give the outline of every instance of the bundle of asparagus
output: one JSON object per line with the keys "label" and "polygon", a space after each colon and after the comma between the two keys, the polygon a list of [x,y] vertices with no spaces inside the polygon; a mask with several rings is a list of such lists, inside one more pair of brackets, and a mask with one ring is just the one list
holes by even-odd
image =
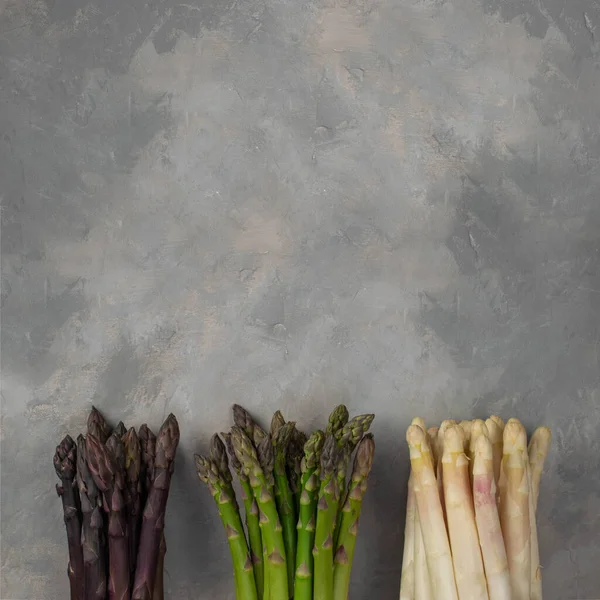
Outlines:
{"label": "bundle of asparagus", "polygon": [[169,414],[156,437],[144,423],[137,432],[134,427],[127,430],[121,421],[113,430],[98,410],[93,407],[87,421],[87,436],[79,435],[76,442],[67,434],[56,449],[54,465],[61,484],[56,487],[62,501],[69,553],[70,600],[163,600],[163,565],[166,548],[163,531],[167,499],[179,437],[179,428],[175,416]]}
{"label": "bundle of asparagus", "polygon": [[542,600],[542,587],[536,521],[536,512],[541,475],[552,437],[547,427],[536,428],[527,446],[527,434],[522,424],[514,417],[505,424],[500,417],[492,416],[485,421],[444,421],[440,426],[427,429],[422,418],[413,419],[406,436],[410,452],[411,470],[409,480],[400,600]]}
{"label": "bundle of asparagus", "polygon": [[[212,436],[209,456],[195,456],[198,476],[208,487],[217,505],[226,533],[232,557],[237,600],[347,600],[360,512],[375,451],[373,435],[367,433],[375,415],[362,415],[349,419],[348,409],[341,404],[331,413],[326,431],[317,430],[309,436],[298,430],[294,422],[286,422],[279,410],[273,416],[269,432],[265,431],[242,406],[233,405],[234,425],[229,432]],[[230,465],[237,474],[241,487],[246,527],[245,531],[234,491]],[[351,479],[346,486],[347,472],[355,449]]]}

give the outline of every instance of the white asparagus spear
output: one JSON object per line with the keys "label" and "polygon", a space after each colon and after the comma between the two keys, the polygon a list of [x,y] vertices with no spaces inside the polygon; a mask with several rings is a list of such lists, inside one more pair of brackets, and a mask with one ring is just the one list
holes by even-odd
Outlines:
{"label": "white asparagus spear", "polygon": [[417,508],[415,512],[415,596],[415,600],[437,600],[433,593],[432,584],[429,574],[421,524]]}
{"label": "white asparagus spear", "polygon": [[405,531],[401,581],[400,592],[400,600],[416,600],[415,591],[415,532],[416,510],[416,503],[414,489],[414,478],[412,472],[409,477],[408,488]]}
{"label": "white asparagus spear", "polygon": [[533,498],[534,510],[537,510],[540,482],[545,460],[548,454],[551,441],[551,432],[549,428],[541,426],[534,431],[530,439],[528,450],[529,461],[531,469],[531,491]]}
{"label": "white asparagus spear", "polygon": [[488,588],[489,600],[511,600],[511,588],[506,554],[496,501],[496,487],[493,470],[493,451],[491,442],[487,435],[481,434],[475,441],[473,468],[473,491],[475,514]]}
{"label": "white asparagus spear", "polygon": [[467,448],[470,442],[472,430],[472,421],[462,420],[459,424],[462,429],[463,429],[465,436],[465,445]]}
{"label": "white asparagus spear", "polygon": [[505,425],[505,424],[502,418],[496,415],[491,415],[490,418],[491,419],[496,423],[502,432],[504,431]]}
{"label": "white asparagus spear", "polygon": [[454,426],[446,429],[444,436],[444,451],[442,460],[444,493],[449,534],[456,583],[460,600],[489,600],[483,563],[478,537],[469,474],[469,461],[464,452],[465,434],[461,426]]}
{"label": "white asparagus spear", "polygon": [[443,516],[447,525],[446,511],[444,499],[443,482],[443,472],[441,459],[443,452],[444,435],[447,428],[459,424],[454,420],[444,420],[440,425],[436,442],[438,446],[438,451],[439,459],[436,466],[435,471],[437,479],[438,488],[442,506]]}
{"label": "white asparagus spear", "polygon": [[490,441],[492,445],[493,459],[493,470],[496,487],[498,486],[502,461],[503,449],[503,434],[504,424],[502,421],[502,428],[497,421],[498,417],[494,420],[493,416],[486,420],[486,427]]}
{"label": "white asparagus spear", "polygon": [[513,600],[530,600],[531,584],[531,558],[529,504],[529,485],[525,460],[527,448],[527,442],[525,429],[517,419],[510,419],[505,426],[503,434],[503,455],[499,485],[500,489],[500,498],[499,511],[501,527],[505,542]]}
{"label": "white asparagus spear", "polygon": [[471,423],[471,436],[469,440],[466,440],[465,445],[466,450],[465,451],[470,461],[469,466],[469,473],[472,484],[474,450],[474,446],[476,438],[484,431],[487,432],[487,429],[484,421],[480,419],[474,419]]}
{"label": "white asparagus spear", "polygon": [[415,479],[414,483],[417,508],[419,515],[433,594],[436,600],[458,600],[453,570],[451,553],[434,470],[431,450],[426,433],[422,428],[416,425],[411,425],[408,429],[406,438],[409,446],[411,465]]}
{"label": "white asparagus spear", "polygon": [[438,463],[441,458],[441,453],[438,451],[441,449],[441,445],[438,442],[438,435],[439,427],[434,426],[427,429],[427,432],[432,451],[434,466],[436,468]]}
{"label": "white asparagus spear", "polygon": [[530,493],[528,498],[529,502],[530,536],[531,561],[530,568],[530,588],[531,586],[530,597],[531,600],[542,600],[542,574],[540,562],[538,536],[536,518],[536,509],[533,496],[531,492],[531,469],[526,454],[525,458],[526,470],[530,489]]}

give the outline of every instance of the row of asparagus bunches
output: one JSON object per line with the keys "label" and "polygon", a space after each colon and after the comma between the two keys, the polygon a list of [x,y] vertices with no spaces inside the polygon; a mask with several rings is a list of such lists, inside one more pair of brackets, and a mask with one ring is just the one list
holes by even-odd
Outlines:
{"label": "row of asparagus bunches", "polygon": [[166,506],[180,433],[177,421],[172,414],[167,417],[156,436],[144,423],[137,431],[134,427],[127,430],[122,421],[113,429],[97,409],[93,408],[88,418],[86,435],[79,435],[75,442],[68,434],[57,447],[54,457],[54,466],[60,481],[56,489],[62,501],[69,553],[68,574],[71,600],[153,600],[163,600],[163,569],[165,552],[164,525]]}
{"label": "row of asparagus bunches", "polygon": [[407,440],[410,452],[411,472],[409,479],[400,600],[542,600],[542,584],[536,521],[536,512],[543,466],[550,447],[551,433],[547,427],[538,427],[531,436],[528,445],[525,427],[516,419],[509,419],[506,425],[499,416],[492,416],[485,421],[443,421],[440,427],[426,428],[423,419],[415,418],[407,431]]}
{"label": "row of asparagus bunches", "polygon": [[[211,437],[209,456],[195,456],[198,476],[208,487],[216,503],[227,537],[232,557],[237,600],[344,600],[348,598],[351,571],[362,503],[373,461],[375,449],[373,435],[367,432],[374,418],[371,413],[350,418],[345,405],[337,406],[331,414],[325,431],[318,430],[308,436],[299,430],[294,422],[286,421],[279,410],[273,415],[269,432],[262,428],[242,406],[233,405],[234,425],[230,431]],[[244,508],[246,531],[235,493],[230,466],[238,476]],[[347,477],[352,455],[356,451],[349,482]]]}

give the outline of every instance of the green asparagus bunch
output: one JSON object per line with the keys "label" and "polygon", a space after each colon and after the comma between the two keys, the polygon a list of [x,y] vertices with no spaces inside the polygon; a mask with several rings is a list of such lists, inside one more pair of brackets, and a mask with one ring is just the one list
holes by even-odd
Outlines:
{"label": "green asparagus bunch", "polygon": [[179,430],[176,418],[172,414],[164,421],[157,438],[144,423],[139,430],[129,429],[121,422],[113,429],[97,409],[93,406],[87,422],[87,435],[78,435],[76,443],[68,434],[56,448],[54,467],[61,482],[56,489],[62,500],[69,552],[70,600],[163,600],[163,562],[166,549],[163,532],[166,506],[179,438]]}
{"label": "green asparagus bunch", "polygon": [[[229,431],[212,437],[208,456],[195,456],[198,478],[206,484],[216,503],[230,546],[237,600],[347,600],[361,506],[374,456],[374,437],[367,433],[374,419],[372,413],[351,418],[345,405],[337,406],[331,413],[325,430],[316,430],[309,436],[298,429],[295,422],[286,420],[280,410],[274,413],[267,432],[241,405],[233,405],[233,426]],[[239,479],[245,519],[245,529],[235,493],[230,466]],[[354,453],[355,457],[350,482],[346,485],[347,473]]]}

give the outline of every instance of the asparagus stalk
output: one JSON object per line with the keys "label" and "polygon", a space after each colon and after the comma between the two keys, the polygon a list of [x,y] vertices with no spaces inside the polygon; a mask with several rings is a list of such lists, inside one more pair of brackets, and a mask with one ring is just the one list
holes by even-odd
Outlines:
{"label": "asparagus stalk", "polygon": [[104,535],[103,518],[101,507],[101,497],[88,466],[87,459],[86,441],[83,435],[79,435],[77,439],[77,482],[81,504],[82,514],[82,523],[81,540],[83,551],[83,562],[85,586],[85,600],[105,600],[107,592],[106,569],[106,551]]}
{"label": "asparagus stalk", "polygon": [[319,489],[319,464],[326,434],[317,429],[310,437],[304,445],[304,456],[301,463],[302,474],[301,479],[301,492],[297,533],[296,571],[295,575],[294,596],[295,600],[312,600],[313,594],[313,571],[314,567],[313,550],[315,534],[317,494]]}
{"label": "asparagus stalk", "polygon": [[529,493],[529,483],[527,475],[525,460],[527,449],[526,433],[521,423],[516,419],[510,419],[505,426],[503,434],[503,455],[499,485],[500,493],[499,515],[506,549],[513,600],[529,600],[531,591],[531,557],[530,534]]}
{"label": "asparagus stalk", "polygon": [[[232,429],[232,443],[236,457],[240,461],[243,471],[250,483],[260,511],[260,523],[263,545],[263,558],[265,562],[265,573],[269,573],[265,581],[269,584],[268,596],[265,588],[265,600],[288,598],[287,567],[285,549],[281,525],[273,497],[271,480],[272,476],[264,472],[252,442],[241,427],[235,425]],[[268,446],[272,449],[270,442]]]}
{"label": "asparagus stalk", "polygon": [[321,480],[318,498],[314,549],[313,547],[314,567],[314,600],[333,600],[333,538],[340,493],[338,485],[337,473],[341,452],[334,436],[328,436],[324,444],[320,462]]}
{"label": "asparagus stalk", "polygon": [[530,545],[531,553],[530,576],[530,600],[542,600],[542,577],[539,553],[538,533],[537,532],[536,513],[533,494],[531,492],[532,483],[531,474],[531,470],[527,454],[525,454],[525,464],[526,474],[530,491],[528,499],[530,526]]}
{"label": "asparagus stalk", "polygon": [[423,535],[423,530],[418,508],[415,513],[415,591],[414,600],[436,600],[432,587],[432,578],[430,577]]}
{"label": "asparagus stalk", "polygon": [[337,436],[337,435],[347,423],[349,419],[349,414],[348,410],[346,406],[341,404],[334,408],[329,417],[326,432],[328,435]]}
{"label": "asparagus stalk", "polygon": [[497,420],[490,417],[485,421],[487,433],[492,447],[492,455],[493,469],[496,491],[497,492],[498,484],[500,475],[503,451],[503,428],[501,428]]}
{"label": "asparagus stalk", "polygon": [[195,459],[198,476],[208,487],[217,505],[227,536],[233,563],[236,591],[236,597],[240,600],[258,600],[253,568],[237,504],[231,484],[231,478],[228,466],[223,472],[223,462],[214,458],[208,458],[196,455]]}
{"label": "asparagus stalk", "polygon": [[404,542],[400,591],[400,600],[415,600],[415,532],[416,510],[416,503],[414,491],[414,477],[412,471],[409,477],[408,486]]}
{"label": "asparagus stalk", "polygon": [[434,596],[438,600],[457,600],[458,598],[453,570],[452,559],[441,503],[434,470],[431,450],[426,433],[420,426],[413,424],[407,430],[407,441],[409,446],[411,465],[415,479],[414,483],[417,505],[423,536],[428,568]]}
{"label": "asparagus stalk", "polygon": [[264,569],[262,543],[259,521],[259,511],[258,506],[248,479],[242,470],[242,466],[235,454],[230,433],[222,433],[223,439],[224,438],[231,465],[237,473],[242,489],[242,498],[244,503],[246,527],[248,533],[248,537],[250,553],[254,568],[254,573],[257,592],[258,600],[262,600],[264,593]]}
{"label": "asparagus stalk", "polygon": [[286,422],[281,412],[282,411],[277,410],[274,414],[272,418],[270,428],[270,432],[273,439],[279,430]]}
{"label": "asparagus stalk", "polygon": [[[465,433],[460,425],[447,428],[444,435],[444,451],[442,459],[444,493],[449,535],[455,575],[459,598],[473,600],[489,600],[483,563],[480,550],[470,483],[469,468],[469,461],[465,453]],[[477,435],[475,422],[472,431],[472,435]]]}
{"label": "asparagus stalk", "polygon": [[138,557],[131,600],[151,600],[153,592],[160,550],[160,545],[164,529],[164,522],[171,478],[174,468],[174,461],[180,436],[178,423],[174,415],[170,414],[162,425],[156,440],[156,450],[154,466],[154,477],[146,502],[140,534],[140,540],[138,550]]}
{"label": "asparagus stalk", "polygon": [[167,550],[165,537],[163,531],[161,538],[159,549],[159,555],[157,564],[157,568],[153,591],[152,600],[164,600],[164,565],[166,552]]}
{"label": "asparagus stalk", "polygon": [[343,515],[338,548],[335,555],[334,576],[334,600],[347,600],[350,584],[350,577],[354,555],[360,514],[363,500],[367,487],[367,483],[374,459],[375,446],[372,434],[366,434],[360,442],[358,446],[353,468],[352,476],[346,501],[342,511]]}
{"label": "asparagus stalk", "polygon": [[252,417],[248,411],[238,404],[234,404],[232,408],[233,412],[233,419],[236,426],[241,428],[250,440],[254,440],[254,429],[256,425]]}
{"label": "asparagus stalk", "polygon": [[87,432],[93,435],[100,443],[105,444],[111,433],[111,429],[108,423],[100,412],[93,405],[87,421]]}
{"label": "asparagus stalk", "polygon": [[119,421],[113,432],[114,433],[120,438],[123,438],[126,434],[127,433],[127,429],[122,421]]}
{"label": "asparagus stalk", "polygon": [[504,541],[501,529],[496,500],[496,487],[494,473],[494,451],[490,437],[486,434],[482,433],[475,441],[473,465],[473,495],[476,523],[488,587],[488,591],[490,600],[511,600],[511,595],[510,581]]}
{"label": "asparagus stalk", "polygon": [[[343,505],[346,499],[346,475],[348,470],[348,466],[353,452],[364,435],[370,427],[374,419],[375,415],[371,414],[366,414],[357,416],[350,420],[342,428],[338,430],[338,445],[341,451],[339,461],[337,467],[337,484],[342,504]],[[337,511],[333,538],[334,546],[334,552],[337,548],[342,516],[341,511]]]}
{"label": "asparagus stalk", "polygon": [[137,552],[139,541],[139,531],[141,523],[142,502],[141,461],[141,450],[140,441],[135,428],[130,428],[123,438],[125,461],[126,482],[128,491],[127,498],[127,516],[129,532],[129,562],[132,586],[137,560]]}
{"label": "asparagus stalk", "polygon": [[88,434],[86,441],[86,447],[89,468],[97,486],[103,494],[103,505],[108,514],[109,576],[108,593],[110,600],[128,600],[130,593],[129,548],[127,529],[127,519],[123,494],[124,483],[123,476],[111,447],[113,444],[102,445],[92,434]]}
{"label": "asparagus stalk", "polygon": [[551,441],[551,431],[546,427],[542,426],[537,428],[533,433],[530,440],[528,448],[528,454],[531,472],[531,491],[533,498],[534,509],[537,509],[539,493],[540,482],[545,460],[548,454]]}
{"label": "asparagus stalk", "polygon": [[295,427],[295,423],[287,422],[277,430],[273,443],[274,453],[274,461],[275,499],[278,513],[281,521],[286,555],[288,589],[290,599],[294,594],[294,575],[296,559],[296,543],[297,539],[296,530],[296,513],[293,496],[288,482],[286,470],[286,452]]}
{"label": "asparagus stalk", "polygon": [[156,435],[150,430],[146,424],[143,424],[139,430],[138,436],[140,441],[141,459],[140,479],[142,486],[142,499],[141,504],[143,508],[146,503],[147,497],[151,488],[154,475],[154,467],[156,448]]}
{"label": "asparagus stalk", "polygon": [[68,434],[56,448],[53,462],[56,473],[62,484],[56,484],[57,495],[61,498],[67,535],[69,554],[68,575],[70,583],[70,594],[71,600],[84,600],[85,582],[83,552],[81,541],[81,514],[78,488],[76,486],[76,472],[77,448],[75,442]]}
{"label": "asparagus stalk", "polygon": [[304,453],[304,446],[307,440],[307,436],[296,428],[294,427],[291,439],[288,445],[287,460],[287,471],[289,484],[294,498],[296,512],[298,515],[300,508],[301,482],[302,473],[301,464]]}

